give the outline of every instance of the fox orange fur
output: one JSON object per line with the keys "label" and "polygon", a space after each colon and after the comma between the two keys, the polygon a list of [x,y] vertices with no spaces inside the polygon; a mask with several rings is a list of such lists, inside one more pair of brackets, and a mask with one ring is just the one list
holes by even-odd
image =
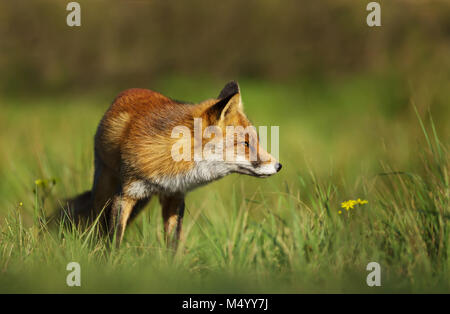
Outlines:
{"label": "fox orange fur", "polygon": [[[197,104],[189,104],[173,100],[154,91],[143,89],[130,89],[120,93],[106,112],[99,124],[95,137],[95,170],[92,190],[84,193],[69,201],[67,215],[77,223],[91,223],[98,217],[103,230],[116,237],[116,245],[120,244],[127,225],[148,202],[153,195],[158,195],[161,204],[166,240],[177,242],[180,236],[185,204],[184,199],[187,192],[231,173],[239,173],[261,177],[272,175],[281,169],[281,165],[269,154],[258,145],[256,131],[250,128],[250,134],[240,134],[232,138],[212,138],[223,148],[244,146],[245,160],[234,158],[223,160],[217,159],[195,160],[195,159],[175,161],[172,156],[173,145],[180,139],[172,136],[173,129],[178,126],[186,126],[194,137],[194,119],[198,118],[202,120],[201,135],[208,126],[214,126],[227,134],[227,126],[241,126],[245,128],[252,125],[244,113],[238,84],[234,80],[225,86],[218,98],[210,99]],[[252,161],[247,160],[252,149],[257,151],[257,159]],[[201,139],[200,144],[203,149],[207,141]],[[249,142],[248,137],[256,138],[256,143]],[[195,140],[190,143],[193,152],[196,144]],[[236,138],[245,138],[242,142]]]}

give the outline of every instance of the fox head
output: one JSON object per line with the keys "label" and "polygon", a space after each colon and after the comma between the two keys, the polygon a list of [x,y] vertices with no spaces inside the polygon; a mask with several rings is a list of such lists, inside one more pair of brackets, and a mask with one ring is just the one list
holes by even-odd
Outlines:
{"label": "fox head", "polygon": [[260,145],[259,138],[255,128],[248,119],[244,113],[240,90],[238,84],[233,81],[227,84],[220,93],[218,98],[212,101],[212,105],[208,105],[207,109],[203,111],[200,117],[203,124],[203,137],[211,140],[207,141],[201,141],[203,148],[203,165],[207,166],[208,171],[215,172],[219,177],[231,173],[239,173],[259,177],[267,177],[276,173],[281,170],[281,164]]}

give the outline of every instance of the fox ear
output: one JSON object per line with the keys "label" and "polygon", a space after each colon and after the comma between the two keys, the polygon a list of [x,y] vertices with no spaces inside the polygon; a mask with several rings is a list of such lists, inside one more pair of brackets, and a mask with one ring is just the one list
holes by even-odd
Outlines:
{"label": "fox ear", "polygon": [[233,95],[237,93],[240,93],[240,89],[238,83],[235,81],[231,81],[227,83],[220,93],[218,98],[221,99],[231,95]]}
{"label": "fox ear", "polygon": [[225,97],[225,98],[221,99],[216,103],[210,107],[205,111],[204,115],[206,115],[211,124],[215,124],[219,122],[224,120],[230,113],[238,111],[242,109],[241,97],[240,93],[235,93]]}

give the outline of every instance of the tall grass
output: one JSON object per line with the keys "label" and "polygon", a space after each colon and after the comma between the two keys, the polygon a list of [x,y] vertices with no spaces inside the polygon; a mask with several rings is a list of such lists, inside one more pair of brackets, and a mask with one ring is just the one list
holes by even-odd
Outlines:
{"label": "tall grass", "polygon": [[[0,253],[0,292],[369,292],[450,292],[449,231],[449,146],[440,141],[435,124],[430,115],[425,122],[417,112],[414,125],[423,132],[411,159],[401,170],[394,164],[384,160],[357,175],[348,176],[341,169],[330,166],[327,171],[314,169],[317,165],[306,160],[304,169],[297,171],[298,157],[288,160],[283,170],[288,172],[285,177],[262,180],[232,176],[192,194],[188,199],[183,238],[176,253],[165,247],[159,204],[153,199],[148,208],[127,230],[122,247],[118,250],[111,248],[106,240],[97,238],[95,227],[83,231],[75,226],[49,228],[45,220],[46,215],[62,198],[59,194],[65,191],[68,196],[89,187],[92,165],[88,154],[92,149],[69,148],[68,166],[58,159],[53,151],[46,156],[40,156],[42,171],[49,181],[39,182],[28,189],[17,183],[18,178],[4,176],[11,185],[17,184],[16,193],[23,193],[23,197],[10,197],[1,226]],[[82,286],[77,288],[66,287],[66,265],[73,261],[80,262],[82,273]],[[374,261],[381,265],[382,287],[369,288],[366,283],[366,264]],[[340,207],[342,201],[359,197],[367,199],[368,204],[346,210]],[[98,116],[94,114],[84,122],[83,126],[94,126]],[[30,178],[29,170],[21,168],[17,175]],[[81,107],[69,105],[66,110],[77,112]],[[59,177],[54,186],[48,173]],[[348,161],[357,166],[357,157]],[[81,175],[82,169],[91,169]],[[70,144],[77,147],[80,143]]]}

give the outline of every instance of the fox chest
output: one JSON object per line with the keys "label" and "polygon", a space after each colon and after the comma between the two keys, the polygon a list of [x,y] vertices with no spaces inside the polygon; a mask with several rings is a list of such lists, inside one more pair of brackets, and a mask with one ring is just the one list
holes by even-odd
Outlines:
{"label": "fox chest", "polygon": [[149,178],[141,178],[133,180],[123,189],[125,194],[136,199],[140,199],[147,198],[154,194],[162,194],[185,193],[197,187],[201,186],[218,179],[228,174],[229,171],[225,165],[208,163],[206,162],[198,162],[190,171],[180,174],[168,176],[161,176]]}

